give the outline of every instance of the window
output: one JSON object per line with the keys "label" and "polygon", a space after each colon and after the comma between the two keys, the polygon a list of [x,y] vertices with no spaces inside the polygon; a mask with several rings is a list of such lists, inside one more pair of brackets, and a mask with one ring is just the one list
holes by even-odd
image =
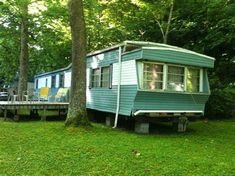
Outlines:
{"label": "window", "polygon": [[45,81],[47,81],[45,83],[45,87],[49,86],[48,85],[48,80],[47,77]]}
{"label": "window", "polygon": [[147,62],[142,61],[144,62],[138,62],[137,66],[138,70],[138,74],[140,89],[147,90],[156,90],[177,91],[182,92],[184,91],[194,93],[201,92],[203,89],[203,71],[201,68],[186,66],[181,66],[161,63]]}
{"label": "window", "polygon": [[163,65],[152,63],[144,63],[143,70],[143,84],[142,88],[146,90],[151,90],[162,89],[163,87]]}
{"label": "window", "polygon": [[92,72],[92,79],[91,77],[92,82],[91,83],[92,87],[99,87],[100,77],[100,70],[98,67],[97,69],[93,69]]}
{"label": "window", "polygon": [[60,74],[59,77],[59,87],[64,87],[64,74]]}
{"label": "window", "polygon": [[90,69],[90,79],[89,88],[95,87],[110,88],[111,90],[112,86],[112,64],[109,66],[107,66],[99,68],[94,69]]}
{"label": "window", "polygon": [[110,80],[110,67],[108,66],[109,67],[105,67],[101,68],[101,87],[104,87],[109,88],[110,86],[109,82]]}
{"label": "window", "polygon": [[184,67],[172,66],[168,66],[167,81],[167,90],[180,91],[184,91]]}
{"label": "window", "polygon": [[55,88],[56,82],[56,75],[53,75],[51,81],[51,88]]}
{"label": "window", "polygon": [[200,80],[200,69],[194,68],[188,68],[187,71],[187,91],[190,92],[199,92]]}
{"label": "window", "polygon": [[39,82],[37,78],[36,80],[36,84],[35,88],[38,89],[38,82]]}

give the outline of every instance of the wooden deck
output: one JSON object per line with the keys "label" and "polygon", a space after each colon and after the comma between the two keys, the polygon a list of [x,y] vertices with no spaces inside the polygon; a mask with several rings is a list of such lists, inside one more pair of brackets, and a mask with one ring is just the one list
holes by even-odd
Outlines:
{"label": "wooden deck", "polygon": [[44,120],[46,119],[46,110],[57,110],[59,113],[60,115],[60,111],[64,111],[68,109],[69,102],[56,102],[38,101],[17,101],[13,102],[9,101],[0,101],[0,108],[4,113],[4,118],[8,117],[7,116],[7,111],[12,110],[13,110],[15,114],[13,115],[17,116],[17,110],[26,109],[24,110],[29,110],[33,112],[39,110],[43,110],[44,112],[44,113],[41,119]]}

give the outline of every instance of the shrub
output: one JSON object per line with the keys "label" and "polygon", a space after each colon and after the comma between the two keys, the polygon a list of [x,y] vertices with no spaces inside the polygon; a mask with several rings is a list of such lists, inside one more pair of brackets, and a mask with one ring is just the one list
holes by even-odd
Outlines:
{"label": "shrub", "polygon": [[223,89],[216,89],[212,90],[210,97],[206,105],[205,113],[205,117],[208,118],[212,119],[213,118],[230,118],[235,117],[235,87],[233,86],[229,86]]}

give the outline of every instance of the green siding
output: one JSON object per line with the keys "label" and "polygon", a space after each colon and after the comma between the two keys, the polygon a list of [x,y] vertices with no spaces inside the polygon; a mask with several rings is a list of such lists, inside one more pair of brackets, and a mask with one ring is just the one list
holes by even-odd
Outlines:
{"label": "green siding", "polygon": [[140,49],[133,51],[132,52],[124,53],[124,55],[122,57],[122,61],[135,60],[143,58],[142,57],[142,50],[138,50]]}
{"label": "green siding", "polygon": [[[87,100],[87,108],[88,108],[105,112],[116,113],[117,97],[117,86],[113,86],[113,88],[111,89],[99,88],[95,88],[89,89],[90,98],[89,99],[91,100]],[[119,114],[122,115],[130,116],[133,106],[134,100],[136,95],[137,87],[136,85],[129,85],[125,86],[121,86],[120,103],[120,107]]]}
{"label": "green siding", "polygon": [[208,94],[195,94],[175,93],[171,93],[163,92],[165,93],[157,92],[138,91],[135,99],[133,111],[134,112],[137,110],[199,110],[204,111],[205,102],[206,102],[209,96]]}
{"label": "green siding", "polygon": [[[108,51],[104,53],[103,52],[104,56],[103,60],[101,60],[98,62],[99,66],[100,67],[105,66],[115,63],[119,62],[118,61],[118,59],[119,55],[118,57],[119,51],[117,50],[110,50],[112,51]],[[93,61],[93,58],[95,58],[95,56],[91,56],[87,57],[87,67],[90,68]]]}
{"label": "green siding", "polygon": [[87,108],[93,109],[106,112],[110,112],[114,113],[116,109],[117,93],[117,87],[113,87],[112,89],[104,88],[92,88],[86,91],[89,91],[87,99]]}
{"label": "green siding", "polygon": [[124,115],[130,116],[131,114],[134,103],[134,100],[136,96],[137,90],[137,85],[122,85],[121,88],[120,105],[120,109],[119,114]]}
{"label": "green siding", "polygon": [[177,64],[184,65],[189,65],[202,67],[206,67],[213,68],[214,66],[214,60],[190,53],[186,53],[172,50],[159,50],[147,49],[143,49],[143,54],[142,58],[144,59],[162,62]]}

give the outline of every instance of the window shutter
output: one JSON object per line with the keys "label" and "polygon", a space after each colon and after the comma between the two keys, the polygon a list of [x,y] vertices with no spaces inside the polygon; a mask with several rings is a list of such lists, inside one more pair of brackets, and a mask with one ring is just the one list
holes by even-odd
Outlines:
{"label": "window shutter", "polygon": [[89,89],[93,88],[92,87],[92,77],[93,69],[91,67],[89,70]]}
{"label": "window shutter", "polygon": [[110,64],[109,75],[109,89],[112,89],[112,83],[113,69],[113,64]]}

